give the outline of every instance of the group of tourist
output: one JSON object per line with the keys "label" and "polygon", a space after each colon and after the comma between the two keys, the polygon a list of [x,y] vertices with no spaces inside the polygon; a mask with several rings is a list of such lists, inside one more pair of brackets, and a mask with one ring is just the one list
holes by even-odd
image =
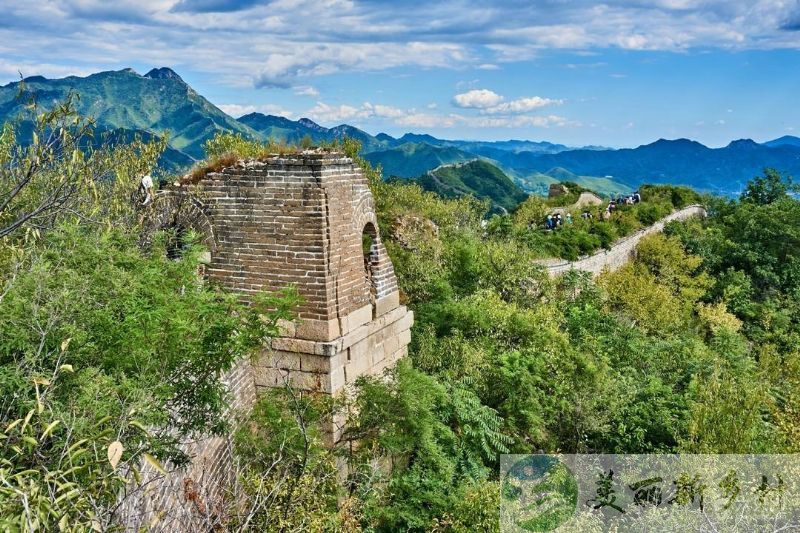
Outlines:
{"label": "group of tourist", "polygon": [[641,194],[636,190],[633,194],[627,195],[620,195],[617,197],[612,196],[607,206],[602,215],[602,220],[609,220],[613,212],[621,205],[632,205],[641,202]]}
{"label": "group of tourist", "polygon": [[613,195],[612,196],[606,209],[613,211],[617,206],[622,205],[632,205],[641,202],[641,194],[637,191],[632,194],[628,195],[620,195],[615,199]]}
{"label": "group of tourist", "polygon": [[545,221],[545,230],[554,230],[563,224],[572,224],[573,221],[571,213],[567,213],[564,217],[559,213],[554,214],[548,214]]}

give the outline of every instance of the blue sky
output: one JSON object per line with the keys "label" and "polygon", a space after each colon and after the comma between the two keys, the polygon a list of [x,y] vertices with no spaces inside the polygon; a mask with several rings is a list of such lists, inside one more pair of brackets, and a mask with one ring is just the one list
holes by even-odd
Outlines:
{"label": "blue sky", "polygon": [[466,1],[300,0],[53,0],[34,2],[0,0],[0,84],[18,79],[19,74],[58,77],[131,67],[142,73],[155,66],[170,66],[200,93],[234,117],[252,111],[310,118],[328,127],[345,122],[375,133],[426,132],[443,138],[548,140],[573,145],[635,146],[663,138],[689,137],[715,147],[743,137],[762,141],[788,134],[800,135],[800,0],[611,0],[604,2],[554,0],[471,3]]}

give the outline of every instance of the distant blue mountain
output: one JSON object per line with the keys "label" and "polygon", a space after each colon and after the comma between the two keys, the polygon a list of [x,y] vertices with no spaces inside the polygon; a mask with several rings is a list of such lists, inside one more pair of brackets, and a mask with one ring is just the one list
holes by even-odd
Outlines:
{"label": "distant blue mountain", "polygon": [[771,146],[756,143],[748,139],[734,141],[722,148],[712,149],[690,139],[669,140],[661,139],[656,142],[631,149],[607,150],[568,150],[553,154],[518,153],[516,158],[507,164],[518,172],[544,172],[554,167],[563,167],[576,174],[595,176],[610,176],[616,181],[636,186],[643,183],[671,183],[688,185],[701,190],[725,194],[737,194],[751,178],[762,173],[764,167],[772,167],[787,174],[800,176],[800,147],[787,143]]}
{"label": "distant blue mountain", "polygon": [[763,143],[763,145],[771,147],[786,146],[795,146],[800,147],[800,138],[794,136],[786,135],[779,138]]}

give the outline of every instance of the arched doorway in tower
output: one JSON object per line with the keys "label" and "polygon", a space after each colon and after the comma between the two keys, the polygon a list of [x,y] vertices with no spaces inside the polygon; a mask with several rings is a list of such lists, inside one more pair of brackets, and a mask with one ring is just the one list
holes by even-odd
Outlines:
{"label": "arched doorway in tower", "polygon": [[365,280],[368,291],[368,296],[374,315],[377,298],[377,287],[374,275],[378,266],[378,234],[375,226],[372,222],[368,222],[364,227],[362,231],[362,246],[365,274]]}

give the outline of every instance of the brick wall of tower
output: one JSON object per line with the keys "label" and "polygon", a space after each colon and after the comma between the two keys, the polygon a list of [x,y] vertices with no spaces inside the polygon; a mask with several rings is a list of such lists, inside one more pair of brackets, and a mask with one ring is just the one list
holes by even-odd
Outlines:
{"label": "brick wall of tower", "polygon": [[292,284],[297,286],[303,301],[297,312],[301,318],[327,320],[335,314],[334,288],[327,271],[325,255],[329,248],[329,236],[326,229],[327,204],[324,190],[320,185],[320,177],[312,164],[306,164],[305,160],[279,160],[272,164],[244,163],[207,176],[199,185],[196,193],[203,199],[208,217],[216,231],[217,249],[207,270],[209,278],[237,292],[251,294],[264,290],[275,291]]}

